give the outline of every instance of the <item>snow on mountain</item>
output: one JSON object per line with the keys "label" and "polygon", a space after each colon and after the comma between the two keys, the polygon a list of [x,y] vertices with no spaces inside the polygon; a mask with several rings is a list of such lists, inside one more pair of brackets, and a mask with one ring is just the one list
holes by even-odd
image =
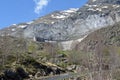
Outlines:
{"label": "snow on mountain", "polygon": [[31,24],[35,21],[29,21],[31,22],[27,22],[27,24]]}
{"label": "snow on mountain", "polygon": [[21,25],[17,26],[20,28],[24,28],[28,25]]}
{"label": "snow on mountain", "polygon": [[80,9],[78,8],[71,8],[68,10],[60,11],[63,13],[68,13],[71,14],[69,13],[74,13],[78,10]]}
{"label": "snow on mountain", "polygon": [[68,17],[64,15],[60,15],[54,16],[56,15],[51,15],[52,18],[57,18],[58,19],[65,18]]}
{"label": "snow on mountain", "polygon": [[76,11],[80,8],[70,8],[69,10],[65,10],[61,11],[58,13],[53,15],[53,13],[51,16],[52,18],[61,19],[69,17],[71,14],[76,13]]}

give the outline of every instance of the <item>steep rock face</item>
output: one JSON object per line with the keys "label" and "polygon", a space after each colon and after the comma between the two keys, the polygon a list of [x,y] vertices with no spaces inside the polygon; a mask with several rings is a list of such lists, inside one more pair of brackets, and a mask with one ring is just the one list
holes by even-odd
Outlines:
{"label": "steep rock face", "polygon": [[119,10],[120,7],[118,3],[118,0],[111,1],[109,0],[98,1],[98,0],[91,0],[81,8],[77,10],[78,9],[67,10],[65,11],[55,12],[46,16],[42,18],[41,19],[40,17],[41,21],[36,20],[37,24],[33,24],[28,27],[27,28],[24,32],[24,36],[27,37],[31,38],[36,37],[43,38],[51,40],[71,40],[78,39],[91,32],[102,27],[105,27],[109,25],[113,25],[116,22],[120,21]]}
{"label": "steep rock face", "polygon": [[[119,11],[120,5],[120,0],[89,0],[84,6],[79,9],[75,9],[73,8],[69,10],[59,11],[57,11],[42,17],[35,20],[33,22],[26,25],[25,28],[19,29],[17,31],[17,29],[13,31],[14,28],[8,28],[7,30],[11,32],[6,33],[8,34],[6,35],[11,35],[17,37],[21,37],[33,39],[39,38],[37,39],[41,41],[41,39],[59,41],[66,41],[79,39],[89,34],[89,33],[106,26],[112,25],[115,23],[120,21],[120,9]],[[2,30],[0,32],[1,36],[2,35],[6,32],[6,29]],[[15,28],[19,26],[20,25],[15,25]]]}

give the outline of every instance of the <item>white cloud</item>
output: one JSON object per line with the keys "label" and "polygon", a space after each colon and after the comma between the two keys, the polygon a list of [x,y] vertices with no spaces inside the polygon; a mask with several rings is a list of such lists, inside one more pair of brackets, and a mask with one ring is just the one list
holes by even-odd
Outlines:
{"label": "white cloud", "polygon": [[34,12],[38,14],[42,11],[42,9],[48,5],[49,0],[33,0],[35,3],[36,4]]}

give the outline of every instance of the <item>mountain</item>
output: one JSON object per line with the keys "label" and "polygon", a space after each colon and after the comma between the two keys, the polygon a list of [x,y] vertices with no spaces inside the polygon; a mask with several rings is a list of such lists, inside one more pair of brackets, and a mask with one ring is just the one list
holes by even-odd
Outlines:
{"label": "mountain", "polygon": [[[44,80],[57,80],[58,78],[63,79],[80,80],[120,80],[120,24],[120,0],[89,0],[83,7],[75,9],[76,8],[72,8],[68,10],[60,11],[56,11],[54,12],[39,18],[32,21],[18,24],[14,24],[6,28],[0,30],[0,66],[0,79],[6,80],[11,79],[11,80],[22,79],[29,79],[34,80],[39,79]],[[74,77],[70,76],[75,76],[75,79]]]}
{"label": "mountain", "polygon": [[105,27],[109,25],[113,25],[115,23],[120,21],[120,10],[119,12],[120,5],[120,1],[118,0],[89,0],[84,6],[78,9],[70,8],[72,9],[61,11],[56,11],[45,16],[39,18],[30,22],[26,23],[17,24],[12,25],[9,27],[1,30],[0,33],[2,35],[6,34],[9,35],[17,37],[22,37],[31,39],[35,38],[41,41],[41,39],[49,40],[54,41],[66,41],[79,39],[83,37],[91,32],[92,32],[103,27]]}

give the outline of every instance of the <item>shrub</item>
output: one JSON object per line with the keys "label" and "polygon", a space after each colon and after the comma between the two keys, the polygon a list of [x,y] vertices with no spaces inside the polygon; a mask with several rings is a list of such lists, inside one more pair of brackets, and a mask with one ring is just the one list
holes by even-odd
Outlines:
{"label": "shrub", "polygon": [[76,51],[71,51],[68,55],[68,57],[70,64],[84,64],[82,63],[87,61],[85,60],[87,56],[86,55],[85,53]]}
{"label": "shrub", "polygon": [[13,55],[8,55],[6,60],[6,64],[10,64],[16,61],[16,57]]}
{"label": "shrub", "polygon": [[28,46],[28,52],[30,53],[34,53],[38,48],[38,47],[35,43],[31,42],[30,42]]}

